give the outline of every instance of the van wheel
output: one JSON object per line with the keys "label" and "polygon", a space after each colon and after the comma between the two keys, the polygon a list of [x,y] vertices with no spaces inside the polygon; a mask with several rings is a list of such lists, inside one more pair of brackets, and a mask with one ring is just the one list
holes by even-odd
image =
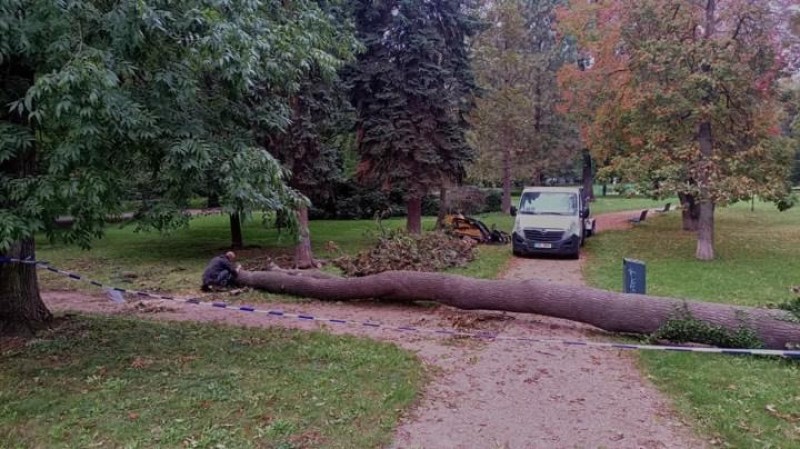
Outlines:
{"label": "van wheel", "polygon": [[574,253],[569,255],[569,258],[575,260],[579,259],[580,257],[580,252],[579,250]]}

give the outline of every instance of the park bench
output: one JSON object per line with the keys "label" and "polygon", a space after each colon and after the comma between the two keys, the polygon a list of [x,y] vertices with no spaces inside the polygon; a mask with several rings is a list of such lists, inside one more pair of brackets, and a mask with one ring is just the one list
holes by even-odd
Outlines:
{"label": "park bench", "polygon": [[629,219],[628,221],[633,224],[638,224],[645,221],[648,211],[647,209],[643,210],[642,210],[639,216]]}
{"label": "park bench", "polygon": [[663,209],[659,209],[655,210],[655,212],[660,213],[665,213],[670,211],[671,209],[671,203],[667,202],[669,203],[666,203]]}

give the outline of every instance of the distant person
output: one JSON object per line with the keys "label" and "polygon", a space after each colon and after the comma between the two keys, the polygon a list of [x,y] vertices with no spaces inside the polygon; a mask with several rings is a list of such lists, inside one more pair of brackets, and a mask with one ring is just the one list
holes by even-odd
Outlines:
{"label": "distant person", "polygon": [[206,292],[211,291],[214,287],[219,288],[232,287],[235,283],[238,271],[240,267],[232,264],[236,257],[234,252],[230,251],[222,255],[215,257],[209,262],[202,276],[202,285],[201,290]]}

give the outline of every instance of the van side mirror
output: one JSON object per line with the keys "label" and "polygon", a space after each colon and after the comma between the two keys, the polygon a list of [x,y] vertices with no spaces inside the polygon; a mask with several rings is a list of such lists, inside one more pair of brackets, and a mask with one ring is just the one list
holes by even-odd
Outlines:
{"label": "van side mirror", "polygon": [[511,216],[516,216],[518,211],[516,207],[515,206],[511,206],[510,213]]}

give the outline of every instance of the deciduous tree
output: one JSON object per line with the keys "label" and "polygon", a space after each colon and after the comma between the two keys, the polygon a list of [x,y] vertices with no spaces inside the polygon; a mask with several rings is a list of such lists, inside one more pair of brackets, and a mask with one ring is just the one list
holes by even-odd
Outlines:
{"label": "deciduous tree", "polygon": [[498,2],[486,2],[481,11],[488,28],[478,36],[473,46],[475,72],[483,94],[476,100],[476,108],[471,117],[472,128],[471,137],[478,151],[478,158],[470,168],[470,177],[482,181],[501,182],[503,187],[502,210],[507,213],[511,205],[511,179],[524,179],[537,183],[545,173],[573,165],[578,149],[577,141],[571,133],[571,126],[555,108],[559,95],[556,76],[558,69],[569,56],[571,45],[557,37],[554,27],[555,7],[560,0],[503,0]]}
{"label": "deciduous tree", "polygon": [[773,8],[762,2],[738,1],[619,0],[597,3],[579,9],[583,15],[572,30],[588,29],[586,36],[576,35],[603,51],[590,52],[593,66],[583,71],[572,69],[573,79],[611,80],[595,98],[600,98],[598,112],[590,127],[595,143],[611,161],[606,170],[638,182],[641,190],[655,197],[678,194],[691,212],[697,212],[698,224],[697,259],[714,259],[714,208],[757,195],[768,200],[781,201],[788,193],[788,172],[790,152],[779,131],[779,108],[775,101],[777,80],[782,68],[781,43],[774,32],[780,21]]}
{"label": "deciduous tree", "polygon": [[[222,203],[232,212],[283,208],[297,197],[284,183],[284,169],[259,144],[252,130],[258,126],[279,127],[288,120],[287,109],[273,93],[275,87],[295,84],[312,64],[333,70],[338,60],[329,51],[333,28],[328,17],[313,3],[295,2],[290,5],[246,1],[150,0],[135,2],[5,0],[0,5],[0,117],[0,255],[22,258],[34,257],[34,235],[40,231],[56,237],[54,218],[65,213],[75,218],[72,228],[59,236],[84,247],[101,234],[107,213],[119,210],[124,182],[135,173],[147,173],[161,200],[144,212],[142,225],[164,229],[187,222],[181,211],[211,168],[218,174]],[[0,329],[24,333],[50,317],[39,297],[34,266],[0,264]]]}
{"label": "deciduous tree", "polygon": [[[347,89],[338,71],[324,70],[315,65],[300,83],[296,92],[289,94],[290,123],[283,129],[266,133],[267,146],[270,152],[291,171],[290,186],[310,198],[325,199],[331,195],[332,186],[342,178],[342,145],[349,143],[345,136],[352,133],[355,117],[354,111],[348,100]],[[361,47],[356,38],[350,9],[347,2],[318,0],[319,7],[332,17],[336,28],[330,40],[337,43],[335,56],[338,60],[350,62]],[[298,268],[308,268],[316,266],[311,247],[311,240],[308,222],[308,205],[301,201],[297,211],[298,242],[295,249],[294,265]]]}

